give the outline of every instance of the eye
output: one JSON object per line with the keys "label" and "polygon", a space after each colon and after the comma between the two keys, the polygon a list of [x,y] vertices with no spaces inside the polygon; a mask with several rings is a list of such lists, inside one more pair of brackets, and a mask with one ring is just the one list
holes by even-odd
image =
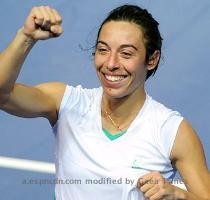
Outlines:
{"label": "eye", "polygon": [[127,59],[131,58],[133,54],[131,52],[123,51],[122,53],[121,51],[121,56],[126,59]]}
{"label": "eye", "polygon": [[97,50],[98,53],[103,55],[107,53],[108,51],[108,49],[103,47],[98,47]]}

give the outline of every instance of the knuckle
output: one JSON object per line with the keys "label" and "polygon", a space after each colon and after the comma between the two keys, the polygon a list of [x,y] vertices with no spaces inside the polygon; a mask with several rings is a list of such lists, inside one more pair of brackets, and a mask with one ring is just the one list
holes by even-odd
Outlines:
{"label": "knuckle", "polygon": [[58,12],[56,11],[58,10],[52,9],[53,12],[56,18],[56,20],[58,23],[62,23],[62,18]]}
{"label": "knuckle", "polygon": [[142,187],[138,189],[140,190],[140,191],[144,193],[145,191],[146,190]]}
{"label": "knuckle", "polygon": [[44,8],[44,6],[42,5],[37,8],[43,10]]}
{"label": "knuckle", "polygon": [[49,6],[44,6],[44,8],[50,10],[52,8]]}
{"label": "knuckle", "polygon": [[156,190],[159,191],[161,187],[158,185],[156,185]]}
{"label": "knuckle", "polygon": [[141,188],[142,190],[140,182],[138,180],[137,185],[137,189],[138,187],[141,191]]}
{"label": "knuckle", "polygon": [[37,19],[41,21],[45,20],[44,19],[44,17],[42,16],[37,16]]}
{"label": "knuckle", "polygon": [[37,9],[36,5],[35,7],[34,5],[31,10],[33,11]]}
{"label": "knuckle", "polygon": [[51,19],[51,21],[50,21],[52,25],[56,24],[56,20],[55,19]]}
{"label": "knuckle", "polygon": [[153,174],[155,175],[159,175],[161,174],[157,171],[154,171]]}
{"label": "knuckle", "polygon": [[58,11],[56,9],[52,8],[52,10],[54,13],[58,13]]}
{"label": "knuckle", "polygon": [[62,18],[60,16],[56,18],[57,23],[62,23]]}
{"label": "knuckle", "polygon": [[151,194],[147,193],[144,194],[145,199],[149,200],[153,199],[152,198]]}
{"label": "knuckle", "polygon": [[60,33],[61,35],[64,31],[63,28],[61,28]]}
{"label": "knuckle", "polygon": [[39,8],[35,6],[33,7],[32,7],[30,12],[31,14],[36,15],[38,9]]}
{"label": "knuckle", "polygon": [[51,21],[50,17],[46,16],[44,18],[44,22],[46,23],[50,23]]}
{"label": "knuckle", "polygon": [[161,188],[160,187],[158,194],[159,192],[159,194],[161,197],[164,196],[165,193],[165,189]]}

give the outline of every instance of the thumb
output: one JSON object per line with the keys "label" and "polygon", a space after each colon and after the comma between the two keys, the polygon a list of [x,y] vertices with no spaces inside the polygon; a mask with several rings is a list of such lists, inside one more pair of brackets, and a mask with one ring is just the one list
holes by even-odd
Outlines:
{"label": "thumb", "polygon": [[51,37],[53,37],[53,33],[51,33],[51,32],[46,30],[46,31],[41,29],[40,27],[39,29],[34,32],[33,37],[34,39],[39,40],[43,40],[47,39]]}
{"label": "thumb", "polygon": [[50,32],[51,32],[53,37],[56,37],[62,34],[63,32],[63,27],[62,29],[61,25],[52,25],[50,28]]}
{"label": "thumb", "polygon": [[37,26],[35,22],[35,20],[33,16],[29,15],[26,20],[24,24],[24,28],[26,33],[31,33],[35,31],[36,30],[36,26]]}

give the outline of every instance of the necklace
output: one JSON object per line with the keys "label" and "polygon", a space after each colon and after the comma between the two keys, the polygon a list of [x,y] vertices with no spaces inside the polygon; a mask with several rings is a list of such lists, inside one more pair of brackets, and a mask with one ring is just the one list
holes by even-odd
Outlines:
{"label": "necklace", "polygon": [[116,129],[117,129],[121,132],[123,132],[123,131],[117,123],[115,122],[107,111],[105,111],[106,114],[109,119]]}

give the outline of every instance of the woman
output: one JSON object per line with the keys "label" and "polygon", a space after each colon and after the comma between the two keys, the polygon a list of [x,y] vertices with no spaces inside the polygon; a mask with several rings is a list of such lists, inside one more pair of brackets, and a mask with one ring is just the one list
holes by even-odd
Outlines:
{"label": "woman", "polygon": [[[97,73],[102,87],[91,89],[85,89],[80,86],[75,88],[62,83],[45,83],[32,87],[15,83],[24,60],[32,47],[37,41],[59,36],[63,31],[61,24],[62,19],[57,11],[49,7],[33,7],[25,23],[9,46],[0,56],[0,101],[1,109],[9,113],[23,117],[46,117],[53,127],[56,139],[56,177],[60,180],[56,187],[56,199],[92,200],[97,199],[105,200],[118,199],[184,199],[210,199],[210,178],[201,144],[195,132],[187,121],[177,112],[169,109],[152,99],[145,91],[144,86],[145,82],[157,69],[161,53],[161,46],[162,40],[158,28],[158,24],[147,11],[132,5],[124,5],[113,10],[103,22],[99,30],[95,48],[94,59]],[[187,187],[188,192],[178,188],[170,183],[174,176],[176,169],[180,172]],[[74,184],[67,184],[74,180]]]}

